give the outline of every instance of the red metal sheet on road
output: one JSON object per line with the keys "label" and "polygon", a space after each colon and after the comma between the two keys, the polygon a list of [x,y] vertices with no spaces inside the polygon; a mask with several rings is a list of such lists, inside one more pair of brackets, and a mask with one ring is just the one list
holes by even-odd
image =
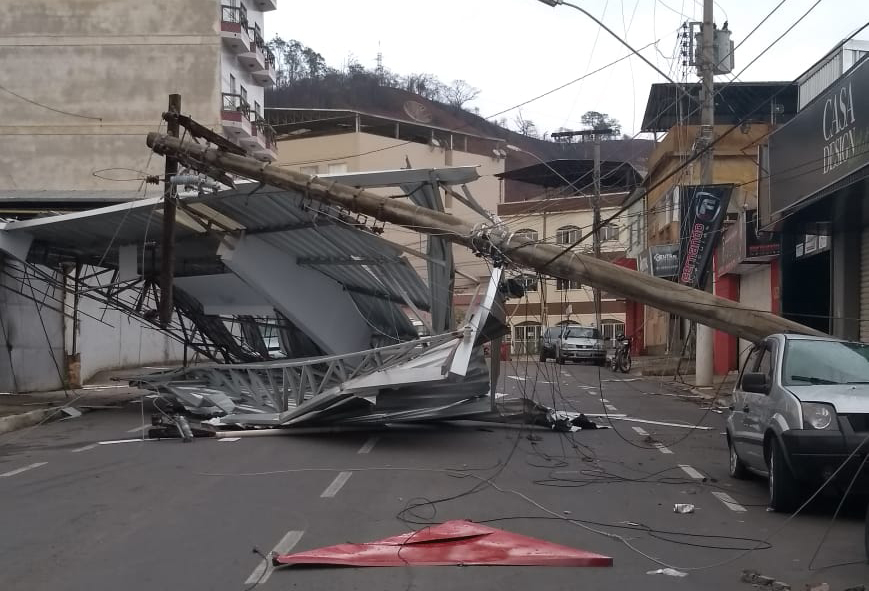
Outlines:
{"label": "red metal sheet on road", "polygon": [[275,565],[290,565],[313,564],[351,566],[420,566],[477,565],[607,567],[613,564],[613,558],[462,520],[455,520],[370,543],[352,544],[348,543],[297,553],[275,556]]}

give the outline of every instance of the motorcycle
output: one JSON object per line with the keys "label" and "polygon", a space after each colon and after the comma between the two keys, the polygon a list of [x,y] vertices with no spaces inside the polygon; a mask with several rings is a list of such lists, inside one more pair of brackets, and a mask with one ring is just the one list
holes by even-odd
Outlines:
{"label": "motorcycle", "polygon": [[631,338],[626,336],[623,334],[618,334],[617,339],[618,345],[611,359],[611,367],[612,371],[620,371],[627,374],[630,371],[632,362],[630,354]]}

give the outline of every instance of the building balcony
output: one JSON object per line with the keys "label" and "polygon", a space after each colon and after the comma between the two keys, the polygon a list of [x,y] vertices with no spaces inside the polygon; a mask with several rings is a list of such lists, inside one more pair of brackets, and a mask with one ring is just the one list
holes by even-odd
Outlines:
{"label": "building balcony", "polygon": [[255,129],[251,119],[251,107],[241,95],[228,93],[223,93],[222,97],[221,118],[221,123],[225,134],[232,139],[241,145],[241,142],[254,136]]}
{"label": "building balcony", "polygon": [[277,81],[276,60],[274,54],[268,47],[264,47],[265,68],[251,72],[253,80],[258,84],[262,86],[273,86]]}
{"label": "building balcony", "polygon": [[278,0],[252,0],[252,6],[257,10],[263,12],[273,11],[277,9]]}
{"label": "building balcony", "polygon": [[224,45],[233,52],[237,54],[249,52],[252,41],[250,35],[248,22],[247,11],[242,5],[237,7],[226,5],[221,5],[221,38]]}
{"label": "building balcony", "polygon": [[238,55],[238,59],[243,69],[251,73],[263,71],[267,69],[266,60],[266,54],[267,48],[258,28],[249,29],[249,34],[253,37],[247,50]]}
{"label": "building balcony", "polygon": [[257,118],[255,125],[257,132],[256,138],[257,144],[249,150],[253,157],[263,161],[271,162],[275,160],[277,156],[276,139],[276,134],[273,128],[262,118]]}

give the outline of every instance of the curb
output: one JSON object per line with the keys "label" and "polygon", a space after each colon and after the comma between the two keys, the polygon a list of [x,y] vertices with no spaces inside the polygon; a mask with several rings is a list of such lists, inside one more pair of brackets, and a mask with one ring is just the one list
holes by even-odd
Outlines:
{"label": "curb", "polygon": [[53,414],[58,414],[58,407],[51,407],[53,408],[39,409],[19,414],[0,417],[0,435],[29,427],[36,425],[44,421]]}

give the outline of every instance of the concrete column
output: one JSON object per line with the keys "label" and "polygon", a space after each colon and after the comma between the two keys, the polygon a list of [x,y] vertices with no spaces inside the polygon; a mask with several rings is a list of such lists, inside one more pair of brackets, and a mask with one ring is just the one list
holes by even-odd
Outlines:
{"label": "concrete column", "polygon": [[836,197],[833,204],[833,213],[831,243],[831,282],[832,286],[831,301],[833,335],[842,338],[859,341],[860,289],[860,227],[854,223],[861,218],[860,205],[857,195],[847,192]]}

